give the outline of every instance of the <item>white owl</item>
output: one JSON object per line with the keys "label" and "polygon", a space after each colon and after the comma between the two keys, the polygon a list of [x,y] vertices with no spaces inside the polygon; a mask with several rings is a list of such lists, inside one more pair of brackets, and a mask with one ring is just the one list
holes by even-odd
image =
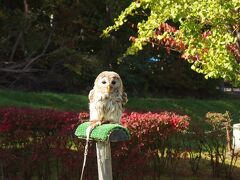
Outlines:
{"label": "white owl", "polygon": [[94,122],[98,122],[97,124],[99,125],[106,122],[115,123],[116,123],[120,124],[120,120],[122,115],[123,110],[123,106],[127,103],[128,99],[127,100],[127,95],[123,90],[123,85],[122,81],[120,77],[116,72],[110,71],[104,71],[98,75],[94,83],[94,87],[93,88],[89,93],[89,101],[90,117],[90,121],[94,123]]}
{"label": "white owl", "polygon": [[127,103],[128,99],[127,100],[127,95],[123,90],[123,84],[121,79],[119,75],[116,73],[112,71],[105,71],[101,73],[100,73],[95,80],[93,89],[89,92],[89,98],[90,120],[91,124],[87,127],[86,132],[86,142],[84,154],[84,159],[82,169],[81,178],[79,179],[83,179],[84,166],[85,168],[87,154],[88,150],[88,144],[91,132],[97,126],[107,122],[120,124],[120,120],[122,115],[123,110],[123,106]]}

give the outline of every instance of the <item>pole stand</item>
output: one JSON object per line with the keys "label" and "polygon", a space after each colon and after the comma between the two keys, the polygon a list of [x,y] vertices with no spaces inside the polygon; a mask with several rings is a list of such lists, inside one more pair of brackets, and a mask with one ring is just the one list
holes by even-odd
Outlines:
{"label": "pole stand", "polygon": [[[90,136],[90,140],[96,141],[97,162],[98,166],[98,174],[99,180],[111,180],[113,179],[112,174],[112,169],[111,152],[111,148],[110,143],[112,142],[116,142],[130,140],[130,135],[129,130],[118,124],[104,124],[100,126],[98,126],[92,131]],[[90,124],[90,122],[85,122],[77,127],[75,134],[78,138],[85,139],[86,139],[86,130],[87,128]]]}

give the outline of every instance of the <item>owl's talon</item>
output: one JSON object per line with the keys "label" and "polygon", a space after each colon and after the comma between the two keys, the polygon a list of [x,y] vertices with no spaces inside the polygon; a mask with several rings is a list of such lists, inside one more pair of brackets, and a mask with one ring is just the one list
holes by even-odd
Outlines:
{"label": "owl's talon", "polygon": [[95,127],[102,124],[102,121],[100,120],[91,120],[90,122],[90,126]]}

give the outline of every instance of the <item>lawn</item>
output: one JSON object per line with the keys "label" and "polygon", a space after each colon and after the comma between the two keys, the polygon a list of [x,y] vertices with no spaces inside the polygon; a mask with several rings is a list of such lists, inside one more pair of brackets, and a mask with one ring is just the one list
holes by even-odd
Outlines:
{"label": "lawn", "polygon": [[[240,117],[239,119],[240,111],[240,98],[231,98],[207,99],[185,98],[143,98],[129,97],[129,102],[127,103],[126,110],[137,111],[173,111],[177,112],[181,114],[186,114],[190,116],[194,122],[199,122],[203,121],[205,114],[210,111],[213,112],[225,112],[226,110],[230,112],[232,116],[234,124],[240,122]],[[3,88],[0,92],[0,106],[14,106],[21,107],[44,108],[48,108],[60,110],[77,111],[88,110],[88,100],[87,95],[69,94],[58,93],[42,92],[24,92],[8,90],[3,90]]]}

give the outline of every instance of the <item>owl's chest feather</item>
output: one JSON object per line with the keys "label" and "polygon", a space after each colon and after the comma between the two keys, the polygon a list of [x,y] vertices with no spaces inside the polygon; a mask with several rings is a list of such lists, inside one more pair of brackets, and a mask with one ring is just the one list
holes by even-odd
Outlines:
{"label": "owl's chest feather", "polygon": [[109,112],[113,112],[119,110],[121,110],[122,105],[121,104],[122,99],[121,96],[116,94],[113,96],[105,94],[100,94],[102,93],[98,94],[97,93],[97,98],[96,98],[94,103],[97,108],[102,110],[102,111],[106,113]]}
{"label": "owl's chest feather", "polygon": [[122,105],[122,99],[121,95],[117,95],[111,96],[104,94],[99,93],[98,95],[97,93],[93,101],[89,104],[90,106],[90,120],[103,119],[108,120],[110,119],[116,122],[117,123],[119,123],[122,113],[123,110]]}

